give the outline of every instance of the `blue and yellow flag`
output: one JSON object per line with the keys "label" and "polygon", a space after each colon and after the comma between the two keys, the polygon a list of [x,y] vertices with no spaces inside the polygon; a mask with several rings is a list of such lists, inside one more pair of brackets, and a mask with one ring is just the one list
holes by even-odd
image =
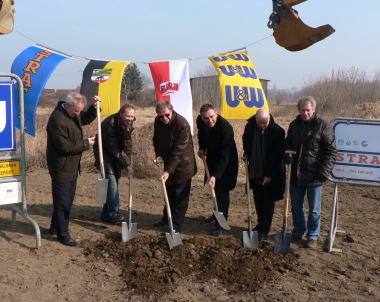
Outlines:
{"label": "blue and yellow flag", "polygon": [[89,101],[96,95],[100,96],[102,100],[101,105],[102,110],[101,112],[101,116],[107,116],[118,112],[120,108],[120,100],[122,80],[125,69],[129,62],[119,61],[111,61],[91,60],[87,65],[83,72],[82,84],[80,93],[86,96]]}
{"label": "blue and yellow flag", "polygon": [[[60,62],[68,58],[67,56],[45,49],[35,46],[31,46],[18,55],[14,61],[10,71],[20,77],[23,83],[24,91],[24,105],[25,121],[24,132],[34,137],[35,137],[35,127],[36,111],[40,96],[50,76]],[[16,127],[20,129],[20,115],[19,92],[19,86],[16,92],[16,108],[14,118]]]}
{"label": "blue and yellow flag", "polygon": [[247,52],[229,52],[222,55],[213,55],[210,59],[218,74],[220,83],[221,99],[221,115],[227,119],[247,119],[256,113],[257,110],[262,108],[269,109],[267,101],[261,83]]}

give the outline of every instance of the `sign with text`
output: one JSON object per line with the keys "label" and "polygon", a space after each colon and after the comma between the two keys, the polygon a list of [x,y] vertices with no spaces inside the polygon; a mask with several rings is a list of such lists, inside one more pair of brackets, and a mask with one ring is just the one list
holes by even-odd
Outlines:
{"label": "sign with text", "polygon": [[13,118],[14,106],[14,84],[11,82],[0,82],[0,152],[13,151],[16,149],[16,142],[15,127]]}
{"label": "sign with text", "polygon": [[359,123],[349,122],[351,123],[342,122],[334,124],[334,129],[337,151],[338,151],[336,163],[331,173],[335,179],[342,179],[362,181],[380,182],[380,141],[379,137],[380,129],[380,124]]}
{"label": "sign with text", "polygon": [[20,162],[18,161],[0,161],[0,178],[9,177],[20,176]]}
{"label": "sign with text", "polygon": [[21,202],[21,182],[9,182],[7,183],[0,183],[0,205],[10,204],[17,203]]}

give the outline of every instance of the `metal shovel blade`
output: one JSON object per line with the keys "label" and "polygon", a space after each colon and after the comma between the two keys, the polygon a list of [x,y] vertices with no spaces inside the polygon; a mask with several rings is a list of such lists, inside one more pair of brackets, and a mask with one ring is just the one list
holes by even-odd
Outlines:
{"label": "metal shovel blade", "polygon": [[224,216],[222,212],[216,212],[213,208],[213,211],[214,215],[218,222],[221,227],[226,230],[230,230],[231,229]]}
{"label": "metal shovel blade", "polygon": [[291,237],[291,233],[289,232],[285,234],[285,237],[283,237],[283,231],[277,231],[275,239],[274,252],[274,254],[280,254],[285,255],[289,252],[290,248]]}
{"label": "metal shovel blade", "polygon": [[170,250],[172,250],[175,246],[183,244],[179,233],[177,232],[173,232],[173,238],[171,234],[172,233],[167,232],[165,233]]}
{"label": "metal shovel blade", "polygon": [[122,222],[122,242],[125,242],[130,240],[136,237],[137,235],[137,223],[131,223],[130,225],[130,229],[127,222]]}
{"label": "metal shovel blade", "polygon": [[108,181],[108,179],[98,179],[97,183],[96,202],[98,204],[105,204],[107,199]]}
{"label": "metal shovel blade", "polygon": [[249,235],[249,231],[243,231],[243,244],[244,248],[250,248],[257,249],[259,245],[258,234],[258,232],[257,231],[253,231],[251,234],[251,238]]}

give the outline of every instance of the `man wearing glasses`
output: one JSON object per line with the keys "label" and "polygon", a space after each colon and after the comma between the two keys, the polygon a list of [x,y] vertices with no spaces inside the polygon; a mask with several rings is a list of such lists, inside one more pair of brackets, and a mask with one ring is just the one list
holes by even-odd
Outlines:
{"label": "man wearing glasses", "polygon": [[[164,174],[160,177],[164,179],[168,196],[173,223],[173,227],[176,232],[181,232],[186,212],[188,207],[191,184],[191,179],[197,172],[190,125],[185,118],[174,111],[173,107],[169,101],[164,100],[156,104],[156,111],[157,115],[154,122],[154,129],[153,144],[156,156],[156,164],[164,163]],[[163,226],[168,224],[168,220],[166,208],[164,208],[162,219],[154,224],[156,226]]]}

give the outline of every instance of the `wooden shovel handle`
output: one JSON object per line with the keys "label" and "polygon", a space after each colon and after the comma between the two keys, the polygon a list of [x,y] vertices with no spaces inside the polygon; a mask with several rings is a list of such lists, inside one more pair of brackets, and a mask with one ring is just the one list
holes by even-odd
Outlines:
{"label": "wooden shovel handle", "polygon": [[[285,199],[285,206],[284,215],[286,219],[288,214],[289,200],[289,193],[291,174],[291,164],[287,164],[286,182]],[[294,151],[287,150],[286,149],[285,154],[289,154],[294,155],[297,153]]]}

